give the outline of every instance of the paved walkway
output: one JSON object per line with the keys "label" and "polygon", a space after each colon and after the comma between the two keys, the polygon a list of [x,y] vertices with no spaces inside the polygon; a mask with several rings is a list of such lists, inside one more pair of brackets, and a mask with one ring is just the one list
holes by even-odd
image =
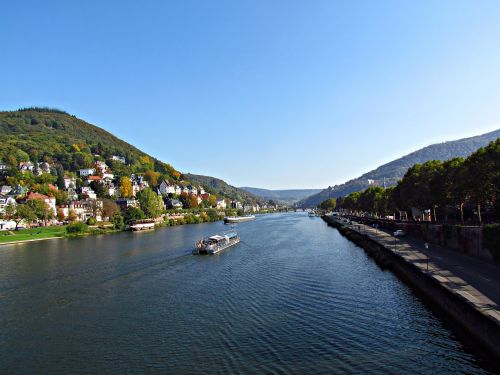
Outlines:
{"label": "paved walkway", "polygon": [[384,231],[353,221],[350,228],[368,237],[402,257],[439,282],[445,287],[495,320],[500,324],[500,267],[496,265],[433,244],[429,244],[429,249],[425,249],[423,242],[410,238],[395,237],[389,232]]}

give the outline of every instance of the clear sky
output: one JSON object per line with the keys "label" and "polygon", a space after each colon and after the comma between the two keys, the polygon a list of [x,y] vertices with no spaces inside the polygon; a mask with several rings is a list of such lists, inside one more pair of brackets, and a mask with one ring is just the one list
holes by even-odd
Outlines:
{"label": "clear sky", "polygon": [[217,176],[234,185],[270,188],[321,188],[353,178],[380,165],[431,143],[475,135],[500,128],[500,1],[425,1],[293,1],[289,0],[209,1],[38,1],[4,0],[1,7],[0,38],[0,109],[6,110],[35,105],[57,107],[104,128],[182,171]]}

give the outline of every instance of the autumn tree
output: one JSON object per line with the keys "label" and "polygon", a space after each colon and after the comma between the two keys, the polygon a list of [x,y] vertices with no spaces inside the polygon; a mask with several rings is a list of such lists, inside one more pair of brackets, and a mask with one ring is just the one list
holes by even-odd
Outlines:
{"label": "autumn tree", "polygon": [[120,180],[120,184],[119,188],[120,192],[120,195],[125,198],[129,198],[133,196],[133,192],[132,183],[129,177],[125,176],[122,176]]}

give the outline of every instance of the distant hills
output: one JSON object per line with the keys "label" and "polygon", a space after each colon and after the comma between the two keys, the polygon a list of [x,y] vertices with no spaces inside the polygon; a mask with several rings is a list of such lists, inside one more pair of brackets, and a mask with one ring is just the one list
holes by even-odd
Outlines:
{"label": "distant hills", "polygon": [[187,173],[182,175],[188,180],[194,183],[200,184],[204,186],[210,192],[218,195],[222,195],[230,198],[236,200],[244,202],[250,202],[263,201],[262,197],[259,197],[243,189],[235,187],[218,178],[207,176]]}
{"label": "distant hills", "polygon": [[303,199],[315,194],[319,193],[322,189],[298,189],[276,190],[272,190],[259,188],[249,187],[240,187],[240,189],[244,190],[254,195],[262,198],[267,200],[271,200],[286,204],[292,204]]}
{"label": "distant hills", "polygon": [[479,148],[485,146],[500,137],[500,129],[482,135],[431,145],[423,148],[379,167],[359,177],[342,184],[329,187],[323,190],[318,193],[303,199],[296,203],[296,207],[314,207],[328,198],[344,196],[353,192],[361,191],[372,185],[387,186],[394,186],[398,180],[402,178],[408,168],[417,163],[423,163],[430,160],[447,160],[456,157],[467,157]]}

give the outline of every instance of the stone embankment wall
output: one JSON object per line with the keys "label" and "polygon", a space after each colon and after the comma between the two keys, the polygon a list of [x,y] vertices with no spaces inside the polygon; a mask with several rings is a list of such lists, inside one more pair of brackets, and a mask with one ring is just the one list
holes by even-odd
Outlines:
{"label": "stone embankment wall", "polygon": [[[392,230],[400,229],[404,230],[407,235],[418,238],[430,243],[450,248],[472,256],[494,262],[494,255],[492,249],[485,248],[483,240],[483,235],[481,227],[475,226],[449,225],[436,225],[428,223],[414,223],[396,222],[380,219],[365,218],[365,221],[370,224],[377,223],[380,227]],[[362,221],[359,217],[354,220]]]}
{"label": "stone embankment wall", "polygon": [[419,291],[433,304],[454,320],[461,329],[472,338],[496,359],[500,361],[500,325],[497,320],[491,318],[447,288],[444,281],[439,281],[407,261],[402,257],[375,241],[339,223],[329,216],[323,216],[324,220],[330,225],[338,229],[340,233],[365,250],[381,267],[389,269],[395,273],[405,282]]}

